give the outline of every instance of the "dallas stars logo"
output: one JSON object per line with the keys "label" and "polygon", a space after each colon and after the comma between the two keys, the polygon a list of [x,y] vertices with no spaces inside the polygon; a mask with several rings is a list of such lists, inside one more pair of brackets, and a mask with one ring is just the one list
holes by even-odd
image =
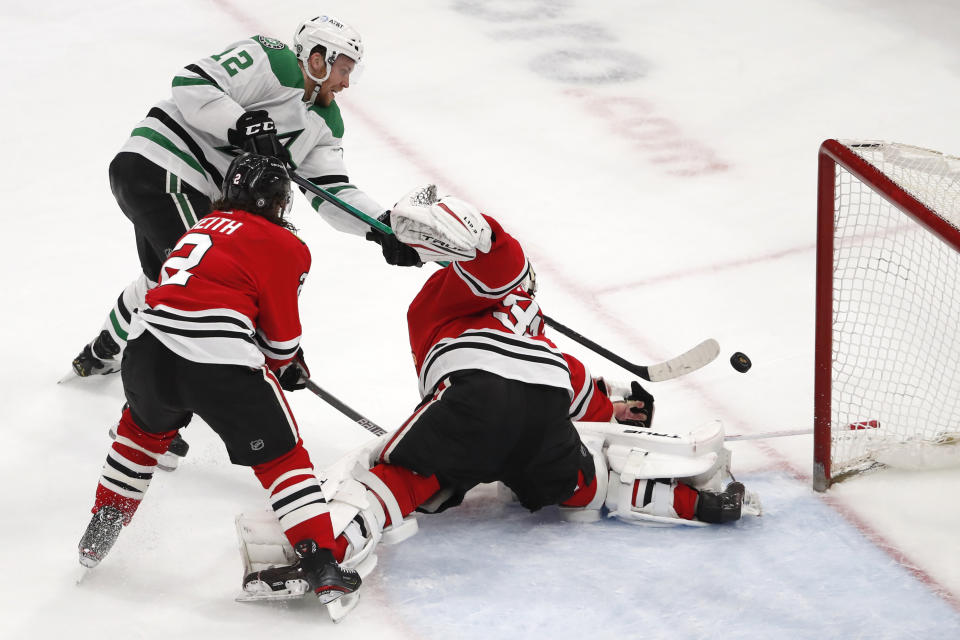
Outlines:
{"label": "dallas stars logo", "polygon": [[287,46],[282,42],[275,39],[263,36],[258,36],[258,40],[262,46],[272,49],[279,50],[284,48]]}

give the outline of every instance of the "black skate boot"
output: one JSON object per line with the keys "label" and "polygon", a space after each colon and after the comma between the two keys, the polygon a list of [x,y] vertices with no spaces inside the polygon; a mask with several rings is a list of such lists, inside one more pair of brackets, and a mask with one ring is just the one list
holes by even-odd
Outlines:
{"label": "black skate boot", "polygon": [[123,524],[124,517],[121,511],[115,507],[107,505],[101,508],[92,518],[79,544],[79,560],[82,565],[88,568],[92,568],[98,565],[111,549],[118,537]]}
{"label": "black skate boot", "polygon": [[120,360],[119,355],[121,350],[107,330],[103,330],[94,341],[84,347],[80,354],[73,360],[72,365],[74,372],[81,377],[87,377],[93,375],[104,375],[118,371],[120,367]]}
{"label": "black skate boot", "polygon": [[700,490],[696,511],[696,518],[702,522],[715,523],[725,523],[740,519],[745,488],[741,482],[731,482],[723,492]]}
{"label": "black skate boot", "polygon": [[167,452],[160,457],[157,465],[160,470],[169,472],[173,471],[178,467],[179,459],[186,456],[189,449],[189,445],[178,433],[171,442]]}
{"label": "black skate boot", "polygon": [[342,568],[335,560],[332,552],[328,549],[321,549],[313,539],[305,539],[297,543],[294,548],[299,558],[299,563],[304,576],[322,604],[326,605],[338,599],[342,596],[353,593],[360,587],[362,582],[359,575],[356,571]]}

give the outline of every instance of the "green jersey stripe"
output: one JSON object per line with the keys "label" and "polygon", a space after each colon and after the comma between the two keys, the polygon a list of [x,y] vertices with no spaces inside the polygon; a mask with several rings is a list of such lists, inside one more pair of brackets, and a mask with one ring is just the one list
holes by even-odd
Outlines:
{"label": "green jersey stripe", "polygon": [[157,144],[178,157],[185,162],[189,166],[205,176],[208,174],[194,157],[180,149],[171,141],[163,135],[147,127],[138,127],[132,131],[131,136],[137,136],[145,138]]}
{"label": "green jersey stripe", "polygon": [[175,87],[187,86],[204,85],[208,85],[217,86],[213,83],[201,78],[190,78],[178,76],[173,79],[172,86]]}
{"label": "green jersey stripe", "polygon": [[122,341],[126,342],[128,337],[128,332],[122,328],[116,316],[115,310],[111,310],[109,318],[118,337],[122,338]]}
{"label": "green jersey stripe", "polygon": [[181,193],[176,193],[175,197],[183,216],[186,221],[186,227],[189,228],[194,226],[197,221],[189,202],[185,195]]}

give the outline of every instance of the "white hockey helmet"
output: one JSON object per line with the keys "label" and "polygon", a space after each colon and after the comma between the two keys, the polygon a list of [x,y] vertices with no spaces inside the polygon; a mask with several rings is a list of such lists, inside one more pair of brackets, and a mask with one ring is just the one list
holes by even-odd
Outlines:
{"label": "white hockey helmet", "polygon": [[[297,28],[294,37],[294,49],[297,56],[303,63],[305,71],[314,82],[321,83],[329,77],[333,63],[340,54],[349,58],[359,65],[363,56],[363,44],[360,35],[353,27],[334,17],[324,15],[303,21]],[[325,48],[326,73],[321,79],[310,74],[307,62],[313,49],[319,45]]]}

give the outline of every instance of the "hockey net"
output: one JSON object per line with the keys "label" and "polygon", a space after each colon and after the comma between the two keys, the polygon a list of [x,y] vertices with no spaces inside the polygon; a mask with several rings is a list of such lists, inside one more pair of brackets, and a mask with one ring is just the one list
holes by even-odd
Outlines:
{"label": "hockey net", "polygon": [[896,143],[828,140],[821,145],[819,160],[814,439],[814,489],[825,490],[831,483],[878,465],[919,468],[960,464],[960,255],[960,159],[929,150]]}

